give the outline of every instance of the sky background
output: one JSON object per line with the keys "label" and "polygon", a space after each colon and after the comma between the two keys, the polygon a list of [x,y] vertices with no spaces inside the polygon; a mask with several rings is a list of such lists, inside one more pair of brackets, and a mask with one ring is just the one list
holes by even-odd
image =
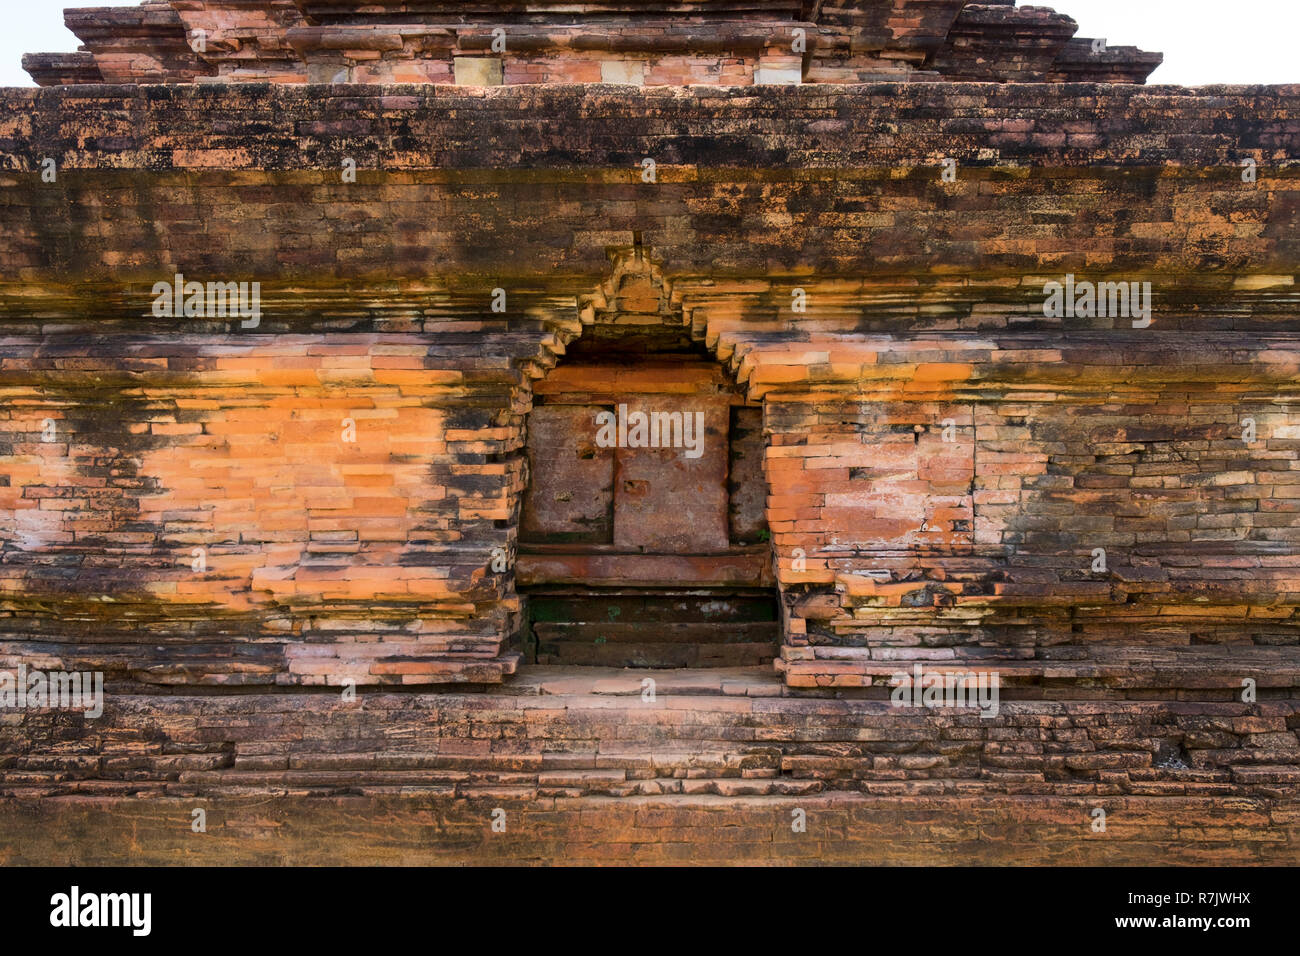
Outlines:
{"label": "sky background", "polygon": [[[1103,37],[1112,45],[1132,45],[1165,53],[1165,63],[1151,76],[1150,83],[1194,86],[1218,83],[1300,83],[1300,58],[1295,49],[1300,28],[1300,0],[1040,0],[1034,5],[1049,6],[1073,17],[1080,25],[1079,36]],[[62,26],[62,10],[67,6],[135,6],[138,0],[5,0],[4,30],[0,35],[0,86],[34,86],[20,64],[22,53],[74,51],[79,41]]]}

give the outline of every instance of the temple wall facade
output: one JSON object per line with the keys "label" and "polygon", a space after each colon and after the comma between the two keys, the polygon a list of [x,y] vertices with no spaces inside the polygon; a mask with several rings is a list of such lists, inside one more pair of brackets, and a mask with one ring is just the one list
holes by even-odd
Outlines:
{"label": "temple wall facade", "polygon": [[[1296,680],[1300,476],[1295,277],[1300,255],[1300,94],[1293,88],[1178,89],[1077,85],[1045,98],[1035,86],[914,83],[852,87],[634,89],[607,87],[76,86],[0,93],[0,536],[3,540],[0,660],[95,669],[136,685],[492,684],[516,672],[526,602],[516,583],[528,416],[548,374],[582,343],[634,318],[690,338],[761,413],[767,555],[757,582],[775,585],[780,603],[779,673],[792,691],[879,692],[903,661],[956,663],[1000,671],[1009,695],[1103,686],[1110,695],[1230,697],[1248,677],[1269,693],[1291,693]],[[258,315],[159,314],[156,283],[259,282]],[[1150,313],[1076,315],[1046,314],[1051,282],[1149,284]]]}

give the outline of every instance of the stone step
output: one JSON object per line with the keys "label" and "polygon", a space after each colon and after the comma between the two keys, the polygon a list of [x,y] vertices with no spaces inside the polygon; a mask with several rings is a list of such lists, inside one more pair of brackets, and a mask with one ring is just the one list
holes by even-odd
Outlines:
{"label": "stone step", "polygon": [[533,594],[529,601],[538,664],[651,668],[683,668],[761,665],[774,660],[781,638],[773,595],[720,591],[711,594],[631,590],[605,593]]}
{"label": "stone step", "polygon": [[702,621],[666,621],[657,623],[641,622],[535,622],[534,631],[542,642],[630,644],[658,643],[729,644],[779,643],[780,631],[778,622],[743,622],[721,623]]}
{"label": "stone step", "polygon": [[538,664],[644,668],[695,668],[756,666],[771,663],[778,654],[779,626],[776,622],[739,622],[675,621],[651,625],[644,623],[575,622],[534,624]]}
{"label": "stone step", "polygon": [[778,646],[775,640],[750,643],[728,642],[703,643],[663,642],[648,641],[607,643],[601,638],[590,640],[541,639],[538,644],[537,659],[538,664],[583,665],[604,667],[655,668],[736,667],[771,663],[778,655]]}

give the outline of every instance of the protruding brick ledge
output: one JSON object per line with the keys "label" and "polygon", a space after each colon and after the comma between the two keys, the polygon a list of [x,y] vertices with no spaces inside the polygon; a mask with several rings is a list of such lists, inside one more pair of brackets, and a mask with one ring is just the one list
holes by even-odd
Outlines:
{"label": "protruding brick ledge", "polygon": [[[229,866],[268,865],[773,865],[857,865],[1294,866],[1300,863],[1300,803],[1293,799],[1261,800],[1194,797],[1130,797],[1119,800],[1042,796],[976,795],[964,796],[828,794],[793,797],[732,797],[708,796],[520,800],[504,793],[465,801],[430,792],[378,793],[363,793],[309,799],[292,793],[234,795],[218,800],[81,796],[32,801],[0,798],[0,863],[9,866],[94,866],[202,864]],[[191,833],[194,809],[206,810],[206,834]],[[1091,831],[1097,807],[1107,811],[1105,834]],[[491,831],[496,810],[506,811],[506,833]],[[795,810],[803,811],[806,832],[791,831]]]}
{"label": "protruding brick ledge", "polygon": [[411,788],[467,799],[497,795],[527,800],[605,796],[624,798],[667,795],[784,796],[851,791],[879,795],[1028,794],[1104,798],[1155,796],[1280,799],[1300,777],[1300,701],[1262,689],[1259,703],[1134,700],[1024,700],[1013,684],[988,717],[973,709],[894,707],[883,688],[875,700],[796,696],[767,668],[676,671],[528,667],[507,686],[479,693],[395,694],[362,689],[354,702],[334,693],[138,696],[108,691],[102,718],[34,711],[4,716],[0,726],[0,795],[33,800],[79,795],[220,798],[254,792],[328,796],[360,788],[376,794]]}
{"label": "protruding brick ledge", "polygon": [[[1299,713],[1294,700],[1243,703],[1003,701],[998,717],[983,719],[972,711],[909,711],[878,701],[792,698],[769,671],[641,672],[530,668],[511,687],[480,694],[364,694],[353,704],[331,694],[152,697],[110,695],[100,720],[34,712],[0,716],[0,862],[9,865],[164,863],[177,859],[239,864],[610,862],[674,863],[1109,864],[1293,864],[1300,862]],[[207,811],[205,835],[189,829],[196,807]],[[653,703],[642,698],[648,672],[659,678]],[[492,832],[493,812],[507,813],[506,834]],[[1106,831],[1093,830],[1097,808],[1106,811]],[[804,811],[805,832],[790,827],[795,810]]]}

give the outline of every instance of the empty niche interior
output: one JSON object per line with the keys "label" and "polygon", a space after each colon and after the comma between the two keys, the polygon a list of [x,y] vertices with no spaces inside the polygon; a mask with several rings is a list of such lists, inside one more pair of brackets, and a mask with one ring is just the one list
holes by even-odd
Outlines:
{"label": "empty niche interior", "polygon": [[764,509],[762,407],[748,403],[724,370],[681,326],[597,323],[570,347],[564,361],[536,386],[526,443],[529,480],[522,511],[517,581],[527,600],[523,642],[526,659],[537,663],[629,667],[730,667],[769,664],[778,651],[779,625]]}

